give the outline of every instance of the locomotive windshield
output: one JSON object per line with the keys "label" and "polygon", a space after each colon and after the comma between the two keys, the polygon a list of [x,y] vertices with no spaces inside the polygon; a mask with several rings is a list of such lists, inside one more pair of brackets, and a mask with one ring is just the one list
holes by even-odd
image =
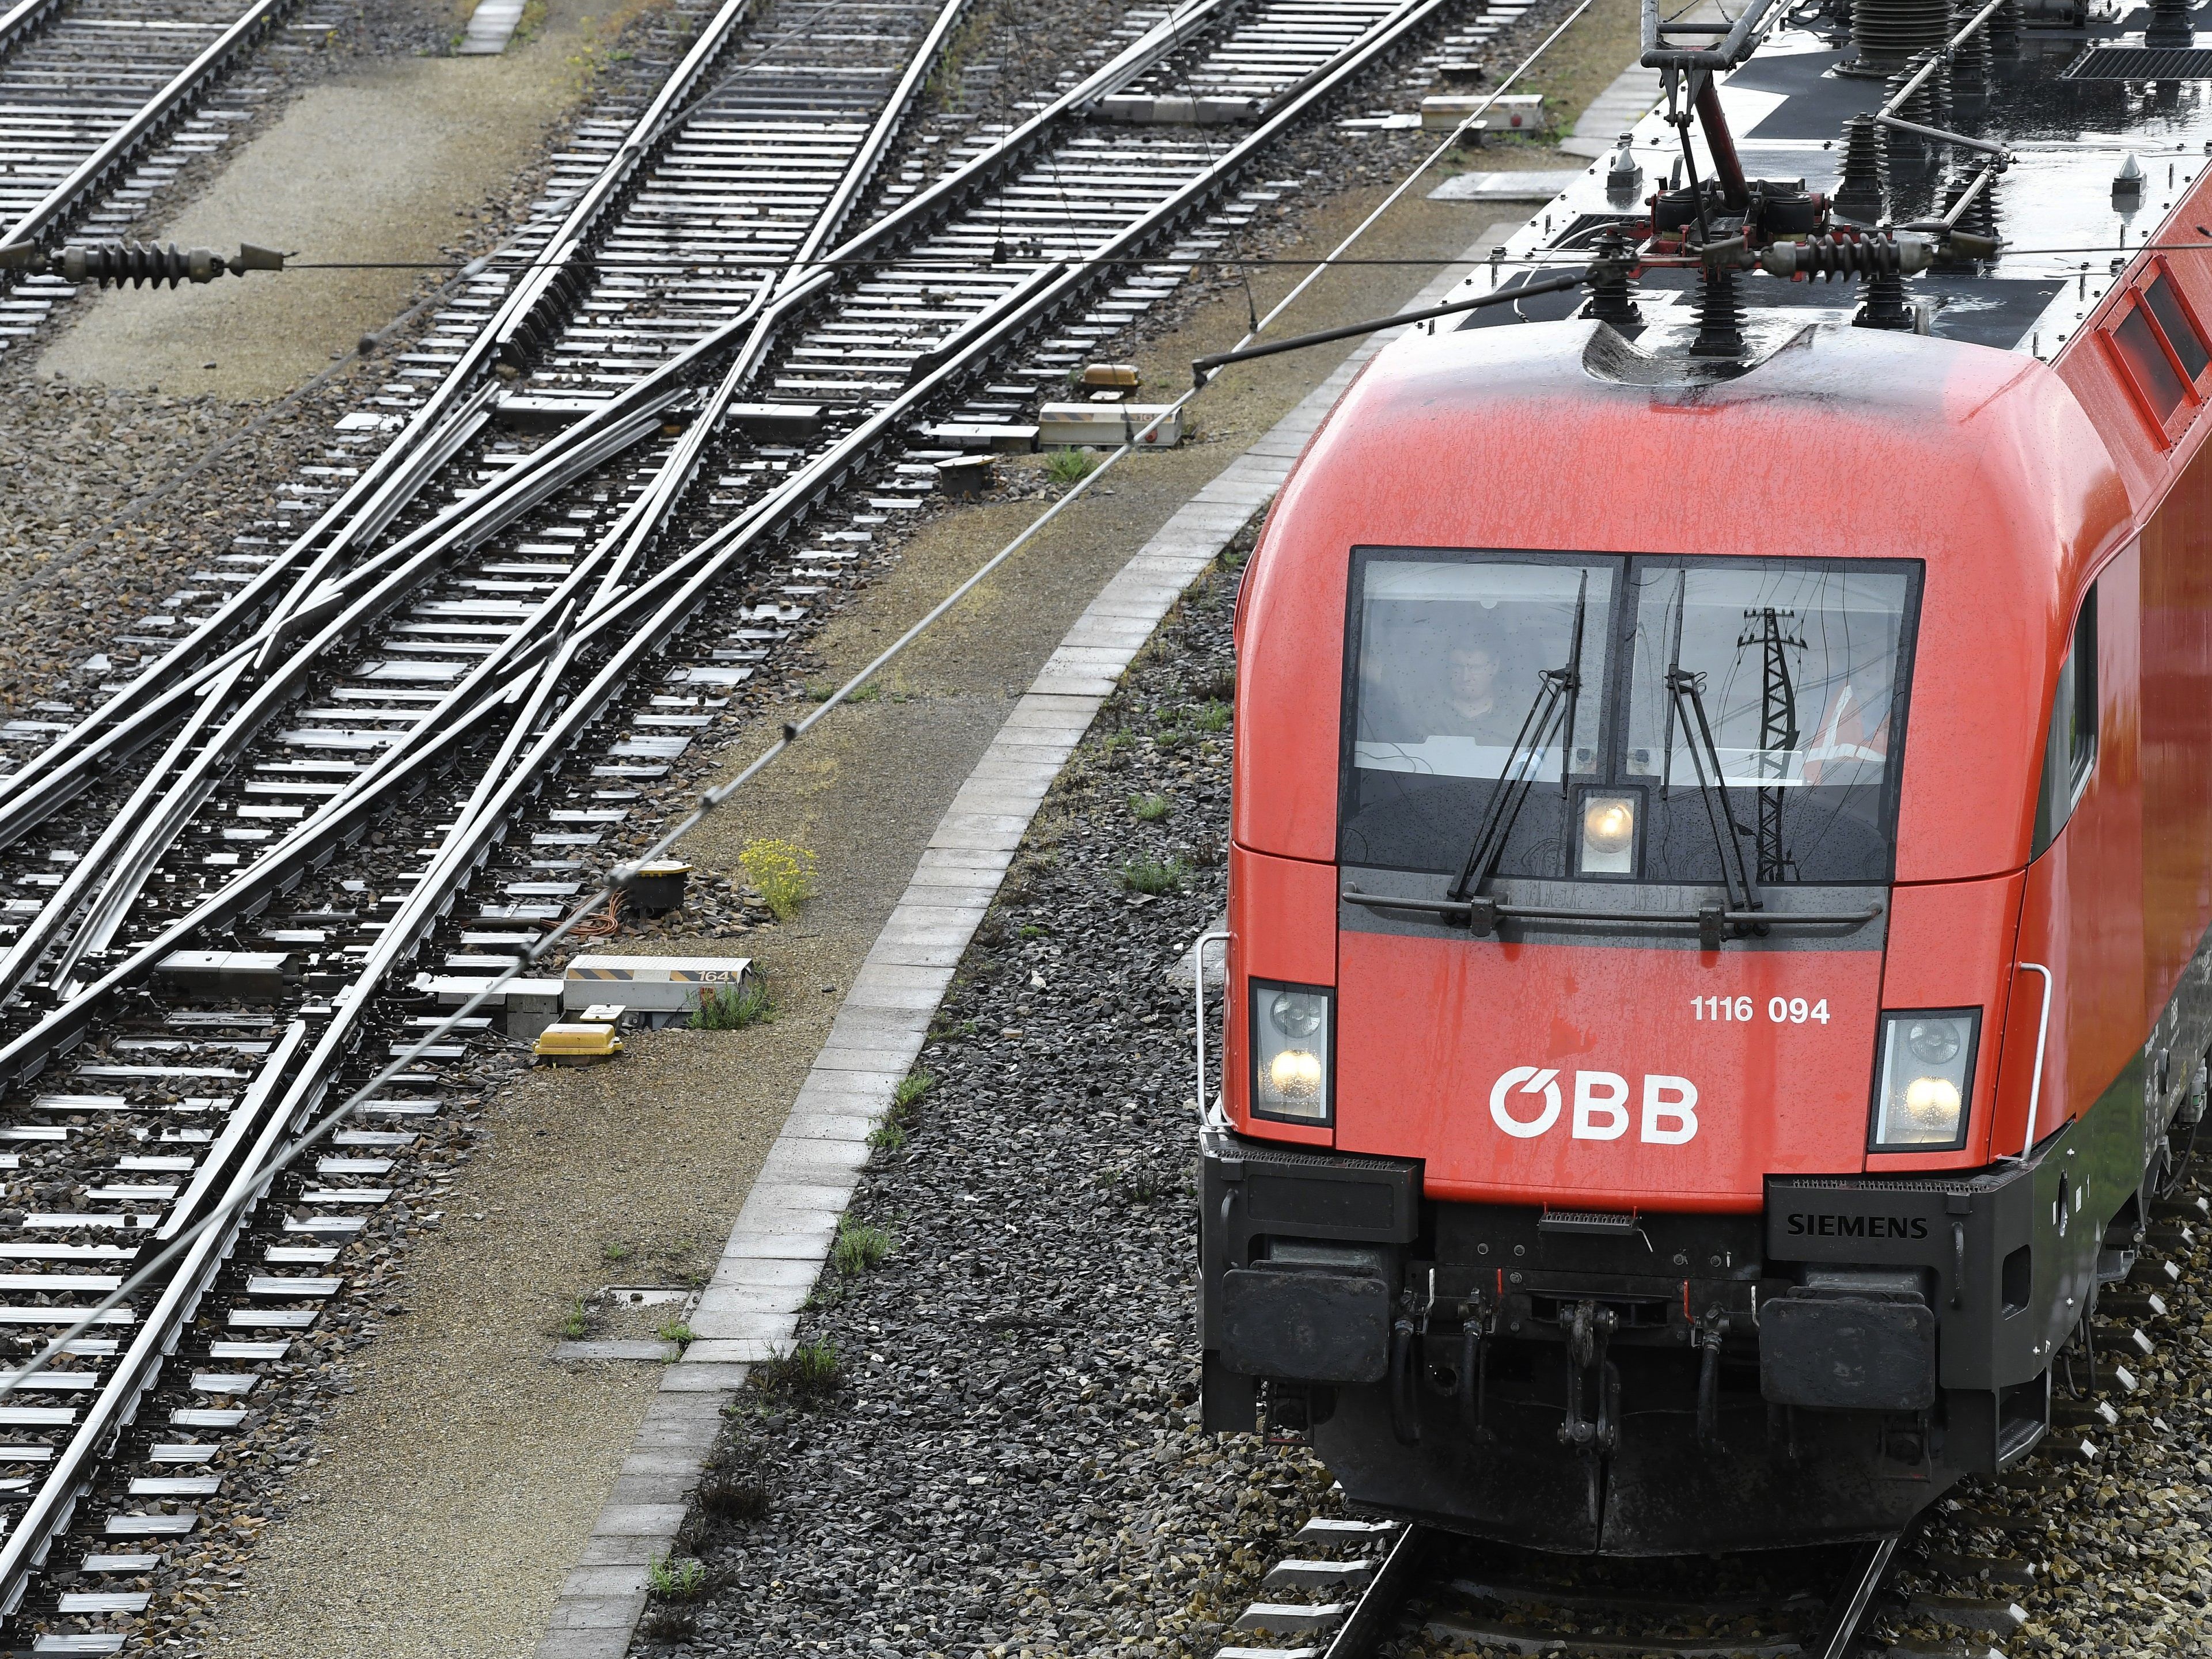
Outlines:
{"label": "locomotive windshield", "polygon": [[[1699,791],[1717,778],[1746,860],[1761,883],[1874,883],[1888,879],[1917,565],[1781,559],[1715,561],[1363,550],[1355,554],[1340,858],[1350,865],[1456,872],[1502,775],[1536,779],[1496,867],[1500,875],[1703,883],[1721,879],[1723,851]],[[1577,828],[1587,811],[1608,811],[1629,839],[1599,859]]]}
{"label": "locomotive windshield", "polygon": [[[1502,776],[1521,732],[1542,670],[1565,668],[1580,632],[1579,678],[1592,689],[1601,677],[1617,570],[1612,565],[1379,561],[1369,572],[1364,596],[1356,762],[1360,769],[1490,781]],[[1601,744],[1602,697],[1577,696],[1575,769],[1589,771]],[[1536,775],[1556,782],[1567,738],[1563,730],[1559,742],[1535,757]]]}

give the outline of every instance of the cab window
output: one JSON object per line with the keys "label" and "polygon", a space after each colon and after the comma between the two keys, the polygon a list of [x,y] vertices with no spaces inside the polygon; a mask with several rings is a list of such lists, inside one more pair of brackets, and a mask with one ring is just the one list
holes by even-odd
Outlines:
{"label": "cab window", "polygon": [[2052,702],[2038,795],[2033,852],[2039,856],[2063,829],[2093,771],[2098,748],[2097,593],[2094,586],[2084,599],[2068,651],[2059,669]]}

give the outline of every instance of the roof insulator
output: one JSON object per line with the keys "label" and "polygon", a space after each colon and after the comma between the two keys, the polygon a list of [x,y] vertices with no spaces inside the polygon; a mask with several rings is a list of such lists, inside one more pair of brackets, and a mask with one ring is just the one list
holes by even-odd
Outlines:
{"label": "roof insulator", "polygon": [[1620,136],[1617,150],[1611,158],[1606,178],[1608,194],[1626,194],[1632,192],[1642,175],[1643,168],[1632,152],[1632,134],[1625,133]]}
{"label": "roof insulator", "polygon": [[2112,194],[2116,208],[2130,209],[2141,203],[2145,178],[2136,155],[2130,151],[2112,181]]}

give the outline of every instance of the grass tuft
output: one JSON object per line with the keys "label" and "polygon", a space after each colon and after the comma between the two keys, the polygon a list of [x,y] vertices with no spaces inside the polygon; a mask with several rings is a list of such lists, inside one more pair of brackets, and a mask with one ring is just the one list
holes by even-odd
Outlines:
{"label": "grass tuft", "polygon": [[649,1565],[647,1586],[651,1595],[668,1601],[690,1601],[700,1596],[708,1589],[708,1575],[703,1562],[695,1559],[663,1558]]}
{"label": "grass tuft", "polygon": [[656,1334],[661,1340],[684,1346],[695,1340],[690,1328],[683,1320],[674,1320],[663,1324],[658,1328]]}
{"label": "grass tuft", "polygon": [[1156,822],[1166,817],[1170,810],[1170,802],[1166,796],[1155,793],[1131,798],[1130,805],[1133,815],[1139,821],[1148,823]]}
{"label": "grass tuft", "polygon": [[777,921],[789,921],[804,902],[815,896],[816,855],[812,852],[783,838],[757,838],[747,843],[738,859],[748,880],[760,894]]}
{"label": "grass tuft", "polygon": [[558,1334],[562,1339],[573,1340],[582,1340],[589,1335],[592,1328],[590,1316],[581,1299],[574,1303],[570,1310],[557,1328]]}
{"label": "grass tuft", "polygon": [[774,1012],[774,1002],[764,980],[750,975],[736,984],[723,988],[708,985],[701,986],[698,1006],[690,1019],[690,1029],[713,1030],[741,1030],[769,1018]]}
{"label": "grass tuft", "polygon": [[639,1623],[639,1632],[649,1640],[672,1644],[688,1642],[696,1632],[696,1613],[691,1606],[650,1600]]}
{"label": "grass tuft", "polygon": [[1201,732],[1217,732],[1228,729],[1231,722],[1232,705],[1227,702],[1210,700],[1201,705],[1194,718],[1193,724]]}
{"label": "grass tuft", "polygon": [[934,1075],[925,1069],[917,1069],[906,1076],[896,1085],[890,1104],[883,1121],[868,1134],[869,1146],[879,1151],[897,1152],[906,1145],[914,1125],[916,1108],[934,1085]]}
{"label": "grass tuft", "polygon": [[808,1404],[825,1400],[835,1395],[842,1382],[842,1364],[833,1344],[822,1342],[797,1345],[789,1353],[756,1364],[749,1375],[749,1386],[766,1397],[796,1404]]}
{"label": "grass tuft", "polygon": [[876,1267],[887,1257],[894,1244],[890,1232],[867,1224],[856,1222],[849,1214],[841,1217],[838,1231],[830,1253],[830,1261],[841,1274],[850,1277]]}
{"label": "grass tuft", "polygon": [[1054,451],[1045,466],[1048,477],[1056,484],[1071,485],[1088,476],[1097,466],[1097,459],[1091,450],[1085,448],[1066,448]]}
{"label": "grass tuft", "polygon": [[695,1492],[699,1509],[714,1521],[725,1523],[747,1522],[763,1517],[772,1507],[769,1491],[756,1479],[726,1471],[714,1471],[704,1476],[699,1483]]}
{"label": "grass tuft", "polygon": [[1233,667],[1224,667],[1190,682],[1189,687],[1192,696],[1200,702],[1228,702],[1233,700],[1236,685],[1236,674]]}
{"label": "grass tuft", "polygon": [[1146,858],[1129,860],[1121,867],[1121,877],[1126,890],[1136,893],[1158,896],[1181,890],[1188,874],[1187,867],[1178,858],[1162,860]]}

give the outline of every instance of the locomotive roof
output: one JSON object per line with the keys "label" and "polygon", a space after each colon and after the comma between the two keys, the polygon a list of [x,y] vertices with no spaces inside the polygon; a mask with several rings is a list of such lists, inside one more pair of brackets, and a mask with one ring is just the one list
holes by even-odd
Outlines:
{"label": "locomotive roof", "polygon": [[[2212,249],[2212,212],[2174,213],[2212,161],[2212,50],[2151,50],[2142,44],[2148,9],[2131,9],[2073,27],[2023,27],[2019,56],[1994,62],[1986,94],[1960,97],[1938,125],[2005,145],[2013,160],[1993,187],[2001,257],[1978,267],[1929,271],[1905,279],[1909,297],[1933,301],[1932,335],[2054,359],[2149,240]],[[1847,24],[1798,11],[1721,84],[1721,100],[1747,174],[1832,192],[1838,184],[1846,120],[1875,112],[1890,93],[1883,80],[1837,75],[1836,65],[1854,56]],[[1598,233],[1647,219],[1646,198],[1676,173],[1681,141],[1660,113],[1645,118],[1631,144],[1643,173],[1632,195],[1607,193],[1602,158],[1498,251],[1492,269],[1471,279],[1470,290],[1510,284],[1585,260]],[[1747,308],[1794,313],[1802,322],[1848,322],[1861,297],[1857,282],[1794,282],[1748,275],[1739,285]],[[1939,146],[1923,161],[1892,148],[1892,215],[1899,222],[1939,210],[1947,162]],[[1652,325],[1689,318],[1696,280],[1690,271],[1662,270],[1639,278],[1638,299]],[[1468,327],[1566,318],[1580,308],[1584,296],[1571,291],[1469,314]],[[2132,154],[2143,178],[2138,200],[2116,199],[2112,180]],[[1702,135],[1694,141],[1699,177],[1714,176]],[[1960,153],[1949,171],[1957,177],[1980,158]],[[2195,71],[2180,78],[2142,79],[2152,70]]]}

